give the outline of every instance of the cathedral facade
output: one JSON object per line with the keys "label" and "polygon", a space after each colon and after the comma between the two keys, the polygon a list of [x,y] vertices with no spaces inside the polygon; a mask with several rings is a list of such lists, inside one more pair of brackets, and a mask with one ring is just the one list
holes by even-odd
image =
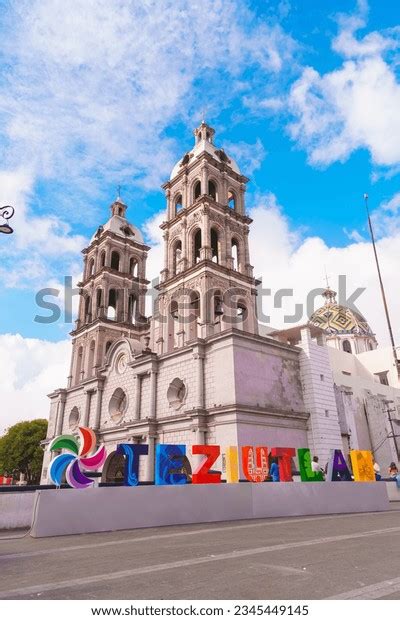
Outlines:
{"label": "cathedral facade", "polygon": [[[309,447],[325,463],[331,448],[341,448],[343,439],[334,376],[326,340],[330,335],[315,316],[314,323],[265,336],[260,334],[256,308],[257,282],[253,275],[248,237],[251,220],[246,213],[245,193],[248,180],[225,151],[214,144],[214,130],[203,121],[194,133],[195,145],[174,167],[169,181],[163,185],[166,198],[166,218],[162,225],[164,244],[164,260],[152,317],[145,317],[145,297],[149,282],[146,278],[146,261],[149,250],[139,230],[127,220],[127,207],[119,196],[111,206],[111,217],[104,226],[100,226],[83,252],[84,264],[78,318],[72,334],[72,355],[67,387],[55,390],[50,396],[51,405],[47,441],[60,434],[73,434],[80,425],[92,427],[109,454],[103,470],[102,481],[111,482],[121,479],[122,457],[114,452],[118,443],[148,443],[149,455],[143,459],[141,477],[148,482],[154,480],[154,456],[156,443],[173,444],[265,445],[272,447]],[[45,453],[42,481],[46,482],[50,454]],[[375,339],[368,333],[368,342],[375,348]],[[222,456],[218,465],[225,470]]]}

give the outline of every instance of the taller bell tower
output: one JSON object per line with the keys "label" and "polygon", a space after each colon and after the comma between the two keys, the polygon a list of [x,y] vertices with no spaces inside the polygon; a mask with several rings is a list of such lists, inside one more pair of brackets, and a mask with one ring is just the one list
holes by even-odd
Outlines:
{"label": "taller bell tower", "polygon": [[198,338],[204,338],[228,329],[238,329],[253,333],[258,331],[256,312],[256,283],[250,263],[248,237],[251,220],[245,213],[245,190],[248,179],[240,173],[239,167],[223,150],[214,144],[215,130],[204,121],[194,131],[195,145],[173,168],[170,179],[164,186],[167,203],[167,219],[161,226],[164,232],[164,267],[161,273],[158,303],[153,322],[153,348],[160,354],[179,348]]}

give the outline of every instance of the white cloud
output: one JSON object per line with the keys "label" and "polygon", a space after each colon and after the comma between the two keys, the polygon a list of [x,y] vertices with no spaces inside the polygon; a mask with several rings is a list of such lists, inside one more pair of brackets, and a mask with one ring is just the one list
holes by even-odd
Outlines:
{"label": "white cloud", "polygon": [[339,16],[339,32],[333,43],[333,49],[346,59],[338,69],[322,74],[311,67],[304,68],[301,76],[292,86],[288,104],[295,119],[289,127],[290,135],[307,151],[311,164],[326,165],[338,160],[343,162],[355,149],[368,148],[375,165],[392,167],[400,162],[400,117],[398,113],[400,106],[400,85],[396,78],[396,63],[391,64],[388,52],[400,48],[400,28],[370,33],[359,39],[355,35],[356,31],[365,26],[367,5],[359,2],[359,13],[353,16]]}
{"label": "white cloud", "polygon": [[[70,226],[54,215],[38,215],[32,214],[28,206],[30,200],[33,193],[33,174],[25,168],[20,168],[12,171],[0,171],[0,205],[11,204],[15,209],[14,217],[9,221],[14,231],[12,235],[8,236],[1,245],[0,254],[0,276],[3,286],[7,288],[45,286],[51,275],[52,268],[59,264],[59,259],[64,259],[69,255],[79,255],[80,251],[84,246],[86,241],[82,235],[71,234]],[[49,260],[57,261],[54,266]]]}
{"label": "white cloud", "polygon": [[141,186],[144,190],[158,188],[176,158],[177,143],[164,132],[177,121],[197,123],[200,110],[212,92],[214,101],[224,100],[225,105],[251,88],[251,83],[244,83],[237,89],[243,70],[256,67],[270,76],[277,76],[294,51],[294,42],[277,24],[259,22],[241,0],[189,2],[182,0],[151,0],[143,4],[128,0],[21,0],[4,6],[0,48],[5,68],[0,85],[0,146],[2,153],[0,176],[0,200],[17,208],[13,221],[15,233],[3,253],[0,276],[7,287],[39,285],[66,269],[67,255],[78,254],[86,241],[70,227],[77,222],[89,225],[93,201],[99,198],[105,182]]}
{"label": "white cloud", "polygon": [[[8,166],[29,162],[36,173],[45,178],[62,177],[81,187],[92,173],[112,179],[135,179],[146,187],[156,187],[171,167],[174,157],[174,143],[163,135],[164,129],[204,99],[204,83],[216,81],[226,103],[230,96],[216,71],[222,69],[235,80],[244,67],[258,66],[266,73],[278,73],[291,55],[294,44],[278,25],[268,25],[253,19],[253,15],[241,2],[204,0],[201,4],[167,0],[150,1],[144,5],[129,1],[117,0],[111,3],[105,0],[42,0],[35,2],[19,2],[8,17],[9,30],[2,45],[10,66],[0,95],[5,137],[8,141],[7,158]],[[199,89],[192,86],[195,79],[204,81]]]}
{"label": "white cloud", "polygon": [[24,338],[18,334],[0,335],[0,385],[1,401],[0,434],[9,426],[19,421],[48,417],[49,409],[49,402],[47,395],[58,387],[64,387],[69,370],[70,342],[66,341],[55,343],[36,339]]}
{"label": "white cloud", "polygon": [[233,157],[237,162],[242,173],[248,176],[252,175],[254,171],[260,168],[265,158],[267,153],[261,140],[257,138],[256,142],[252,144],[241,141],[234,143],[228,142],[224,142],[224,147],[228,155]]}

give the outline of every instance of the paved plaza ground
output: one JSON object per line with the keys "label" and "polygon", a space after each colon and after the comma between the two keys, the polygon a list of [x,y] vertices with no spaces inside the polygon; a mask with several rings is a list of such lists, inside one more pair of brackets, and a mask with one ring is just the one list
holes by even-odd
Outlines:
{"label": "paved plaza ground", "polygon": [[356,599],[400,599],[400,506],[393,504],[393,509],[383,513],[290,518],[191,525],[42,539],[23,538],[16,540],[0,540],[0,599],[111,599],[140,600],[163,599],[259,599],[318,599],[333,598]]}

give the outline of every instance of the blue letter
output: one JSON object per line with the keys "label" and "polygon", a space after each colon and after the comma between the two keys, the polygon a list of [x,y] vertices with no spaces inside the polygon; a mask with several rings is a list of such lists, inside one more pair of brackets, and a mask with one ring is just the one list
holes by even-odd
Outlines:
{"label": "blue letter", "polygon": [[117,447],[117,453],[125,455],[124,482],[124,486],[137,486],[139,481],[139,455],[148,455],[148,445],[142,444],[119,444]]}
{"label": "blue letter", "polygon": [[187,483],[187,479],[186,474],[182,473],[183,465],[183,458],[186,453],[186,446],[182,445],[156,444],[155,483],[157,485],[174,485]]}

